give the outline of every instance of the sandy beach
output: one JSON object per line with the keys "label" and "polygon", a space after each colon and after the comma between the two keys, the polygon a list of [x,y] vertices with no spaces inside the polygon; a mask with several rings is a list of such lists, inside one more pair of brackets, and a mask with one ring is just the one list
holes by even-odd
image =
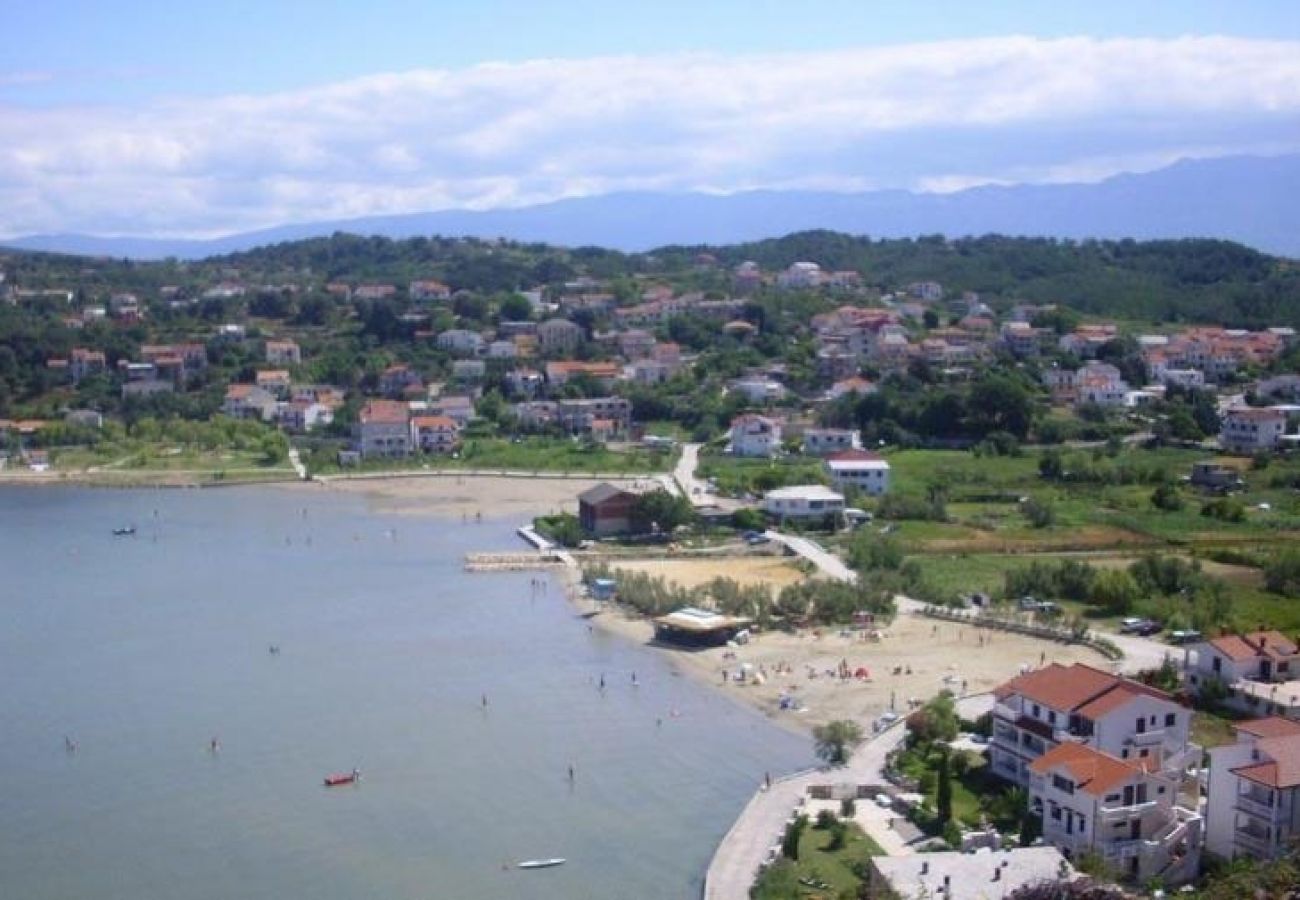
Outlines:
{"label": "sandy beach", "polygon": [[[1112,671],[1113,665],[1091,649],[902,613],[890,624],[880,628],[877,640],[852,630],[806,630],[798,634],[775,632],[755,634],[746,645],[693,650],[659,646],[684,672],[763,712],[778,723],[801,732],[832,720],[850,718],[867,725],[889,709],[905,715],[911,702],[922,702],[945,688],[959,695],[988,691],[1026,668],[1052,662],[1082,662]],[[596,612],[591,621],[597,626],[630,640],[645,643],[653,640],[653,624],[618,607],[575,596],[574,604],[584,613]],[[836,676],[843,662],[851,675],[847,680]],[[868,677],[851,677],[860,669],[865,669]],[[782,709],[782,697],[788,697],[791,708]],[[689,560],[670,564],[690,567]]]}
{"label": "sandy beach", "polygon": [[457,518],[479,514],[494,518],[518,518],[522,525],[536,516],[564,512],[577,513],[577,495],[593,486],[606,482],[630,489],[650,487],[650,479],[613,479],[480,475],[451,472],[441,472],[426,475],[352,478],[336,478],[286,485],[291,490],[321,491],[325,490],[362,495],[376,512],[410,515],[431,515]]}

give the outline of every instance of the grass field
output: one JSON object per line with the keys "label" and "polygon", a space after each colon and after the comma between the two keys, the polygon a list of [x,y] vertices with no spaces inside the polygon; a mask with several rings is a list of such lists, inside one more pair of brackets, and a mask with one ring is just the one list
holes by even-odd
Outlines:
{"label": "grass field", "polygon": [[[826,900],[852,894],[862,884],[854,869],[869,857],[884,855],[884,851],[855,824],[850,823],[844,848],[833,851],[828,849],[833,837],[829,830],[814,828],[811,821],[799,841],[799,859],[792,863],[786,861],[771,868],[759,877],[751,896],[759,900],[790,900],[794,898],[822,898]],[[825,888],[806,887],[806,883],[825,884]]]}
{"label": "grass field", "polygon": [[314,473],[325,474],[363,471],[407,471],[421,469],[501,470],[528,472],[549,472],[609,474],[645,474],[670,471],[676,460],[677,452],[651,451],[640,448],[619,451],[600,446],[584,446],[570,439],[525,438],[518,443],[502,438],[479,438],[467,440],[458,457],[432,455],[393,460],[367,460],[359,466],[342,469],[328,456],[314,455],[308,464]]}

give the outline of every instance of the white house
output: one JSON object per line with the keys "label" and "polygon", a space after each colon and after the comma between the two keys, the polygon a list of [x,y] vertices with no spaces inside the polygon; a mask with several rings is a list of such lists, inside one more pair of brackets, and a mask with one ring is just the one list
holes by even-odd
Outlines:
{"label": "white house", "polygon": [[484,351],[485,343],[482,335],[477,332],[465,329],[449,329],[438,334],[436,341],[436,346],[457,355],[466,356],[480,355]]}
{"label": "white house", "polygon": [[770,491],[764,496],[763,511],[779,519],[820,519],[828,515],[840,515],[845,507],[843,495],[821,485],[800,485],[780,488]]}
{"label": "white house", "polygon": [[1300,723],[1277,716],[1235,724],[1237,742],[1211,749],[1207,797],[1206,852],[1225,860],[1238,858],[1271,859],[1279,856],[1300,832]]}
{"label": "white house", "polygon": [[827,456],[824,463],[825,470],[835,488],[842,491],[852,488],[866,495],[878,496],[888,492],[891,472],[889,463],[877,454],[859,449],[852,449],[833,453]]}
{"label": "white house", "polygon": [[409,407],[404,402],[389,400],[372,400],[364,405],[359,414],[355,432],[357,447],[363,458],[384,457],[403,457],[410,454],[412,447],[409,420]]}
{"label": "white house", "polygon": [[1286,430],[1287,415],[1284,409],[1237,407],[1226,411],[1222,417],[1220,439],[1220,445],[1224,450],[1246,453],[1275,449]]}
{"label": "white house", "polygon": [[451,453],[460,447],[460,427],[449,417],[441,415],[425,415],[412,417],[410,424],[413,446],[426,453]]}
{"label": "white house", "polygon": [[1070,742],[1086,744],[1121,760],[1129,760],[1158,772],[1181,773],[1200,750],[1187,742],[1191,712],[1174,702],[1164,691],[1078,663],[1068,666],[1053,663],[1009,680],[995,690],[990,753],[991,771],[1004,779],[1028,788],[1030,779],[1029,764],[1057,745]]}
{"label": "white house", "polygon": [[1020,888],[1048,882],[1056,884],[1074,880],[1079,876],[1056,848],[1045,846],[1016,848],[988,853],[936,852],[916,853],[905,856],[869,856],[871,897],[896,897],[902,900],[987,900],[1009,896]]}
{"label": "white house", "polygon": [[1242,712],[1263,715],[1275,714],[1300,716],[1300,647],[1278,631],[1259,631],[1240,635],[1227,635],[1190,646],[1186,650],[1185,675],[1189,688],[1198,692],[1215,683],[1227,690],[1224,703]]}
{"label": "white house", "polygon": [[289,340],[268,340],[265,345],[265,359],[268,364],[280,366],[297,365],[301,363],[301,349],[295,341]]}
{"label": "white house", "polygon": [[536,332],[541,349],[545,353],[566,355],[574,351],[582,340],[583,334],[582,328],[573,322],[563,318],[551,318],[539,324]]}
{"label": "white house", "polygon": [[822,273],[818,264],[811,262],[801,261],[792,264],[777,276],[777,285],[782,288],[789,289],[804,289],[818,287],[822,280]]}
{"label": "white house", "polygon": [[751,403],[762,404],[779,400],[785,396],[786,390],[782,384],[770,378],[759,375],[752,375],[733,380],[730,384],[730,389],[743,395]]}
{"label": "white house", "polygon": [[782,424],[778,420],[763,416],[750,414],[737,417],[733,422],[730,431],[730,443],[732,455],[740,457],[770,457],[775,456],[780,447],[782,439]]}
{"label": "white house", "polygon": [[861,449],[860,433],[855,429],[823,428],[808,428],[803,433],[803,452],[808,455],[821,456],[847,450]]}
{"label": "white house", "polygon": [[1196,810],[1179,805],[1179,779],[1149,771],[1136,761],[1121,760],[1088,745],[1065,741],[1029,764],[1031,808],[1042,814],[1042,837],[1070,860],[1094,851],[1120,876],[1139,882],[1158,877],[1167,885],[1192,880],[1198,873],[1203,820]]}

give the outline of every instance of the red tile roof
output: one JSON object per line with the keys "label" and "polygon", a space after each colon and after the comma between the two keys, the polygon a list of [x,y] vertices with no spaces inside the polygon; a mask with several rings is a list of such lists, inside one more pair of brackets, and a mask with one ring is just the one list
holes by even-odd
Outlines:
{"label": "red tile roof", "polygon": [[1300,723],[1277,716],[1272,716],[1264,718],[1235,723],[1234,727],[1237,732],[1244,733],[1261,738],[1281,737],[1300,734]]}
{"label": "red tile roof", "polygon": [[1075,783],[1078,789],[1095,796],[1102,796],[1127,782],[1140,777],[1144,770],[1135,765],[1121,760],[1083,744],[1068,742],[1059,745],[1046,753],[1030,764],[1031,772],[1042,775],[1059,768],[1064,769]]}
{"label": "red tile roof", "polygon": [[[1119,677],[1080,663],[1069,666],[1053,663],[1048,666],[1014,678],[997,688],[995,694],[1000,698],[1016,693],[1029,700],[1057,710],[1077,712],[1091,718],[1101,715],[1126,703],[1138,694],[1143,694],[1164,700],[1170,699],[1166,693],[1132,680]],[[1104,695],[1115,691],[1116,697],[1102,699]]]}
{"label": "red tile roof", "polygon": [[1273,788],[1287,788],[1300,786],[1300,736],[1296,735],[1262,738],[1256,742],[1255,747],[1268,761],[1232,770],[1236,775]]}
{"label": "red tile roof", "polygon": [[1211,646],[1234,661],[1242,661],[1263,655],[1273,658],[1290,657],[1297,655],[1297,645],[1281,633],[1275,630],[1258,631],[1242,635],[1227,635],[1210,641]]}

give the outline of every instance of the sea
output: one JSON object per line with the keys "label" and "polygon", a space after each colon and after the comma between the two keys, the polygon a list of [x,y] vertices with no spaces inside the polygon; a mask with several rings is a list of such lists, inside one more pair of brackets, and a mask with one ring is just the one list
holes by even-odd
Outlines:
{"label": "sea", "polygon": [[[146,900],[490,898],[676,900],[698,897],[711,853],[766,772],[775,775],[812,764],[811,743],[679,673],[668,654],[594,629],[566,602],[559,583],[535,573],[468,574],[461,570],[466,552],[521,549],[515,521],[382,513],[358,495],[275,488],[112,490],[7,487],[0,490],[0,897],[16,900]],[[325,775],[360,769],[356,785],[325,788]],[[519,870],[521,859],[565,857],[556,869]]]}

